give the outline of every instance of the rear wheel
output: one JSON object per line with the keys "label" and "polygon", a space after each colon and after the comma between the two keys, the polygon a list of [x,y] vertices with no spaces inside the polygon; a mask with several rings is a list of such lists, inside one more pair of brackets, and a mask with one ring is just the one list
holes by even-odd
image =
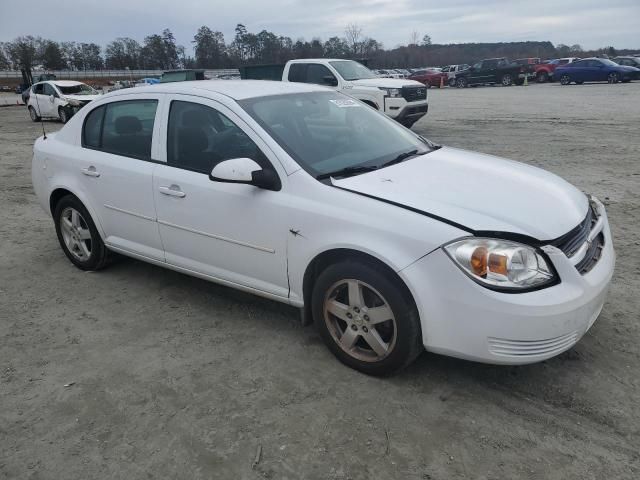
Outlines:
{"label": "rear wheel", "polygon": [[467,79],[465,77],[461,77],[456,80],[456,84],[457,88],[463,88],[467,87],[468,83]]}
{"label": "rear wheel", "polygon": [[565,74],[561,76],[560,81],[561,85],[569,85],[571,82],[570,76]]}
{"label": "rear wheel", "polygon": [[34,108],[35,107],[29,106],[28,108],[30,117],[33,122],[37,122],[41,121],[41,117],[39,116]]}
{"label": "rear wheel", "polygon": [[513,82],[513,78],[512,78],[511,74],[504,74],[501,79],[501,84],[504,86],[511,86]]}
{"label": "rear wheel", "polygon": [[537,73],[536,78],[537,82],[540,83],[546,83],[549,79],[548,73],[543,71],[541,71]]}
{"label": "rear wheel", "polygon": [[93,271],[103,269],[109,261],[109,253],[103,242],[89,213],[83,204],[75,196],[67,195],[60,200],[55,207],[54,214],[55,227],[59,242],[65,254],[74,265],[80,269]]}
{"label": "rear wheel", "polygon": [[455,78],[450,78],[448,81],[449,88],[450,87],[454,87],[456,86],[456,82]]}
{"label": "rear wheel", "polygon": [[619,79],[619,76],[617,72],[610,72],[607,78],[608,83],[613,84],[618,83]]}
{"label": "rear wheel", "polygon": [[349,261],[328,266],[316,280],[312,296],[312,308],[314,320],[321,336],[328,347],[341,362],[364,373],[374,375],[388,375],[401,369],[413,361],[423,350],[421,329],[416,307],[409,294],[384,272],[369,264]]}

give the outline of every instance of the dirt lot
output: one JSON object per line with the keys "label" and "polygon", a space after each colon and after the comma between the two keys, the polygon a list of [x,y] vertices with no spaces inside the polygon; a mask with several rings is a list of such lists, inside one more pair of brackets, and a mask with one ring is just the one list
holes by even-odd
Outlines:
{"label": "dirt lot", "polygon": [[[135,479],[139,478],[408,479],[636,479],[640,477],[640,254],[640,83],[623,85],[492,87],[461,90],[430,90],[431,110],[414,128],[437,142],[505,156],[549,169],[607,202],[619,262],[608,301],[597,323],[575,348],[553,360],[526,367],[495,367],[424,354],[406,371],[391,379],[370,378],[342,366],[331,356],[311,327],[299,327],[297,310],[127,258],[100,273],[84,273],[72,266],[59,248],[51,219],[37,206],[30,182],[31,146],[41,127],[30,122],[24,107],[0,108],[0,392],[0,478],[31,479]],[[60,129],[60,123],[45,122],[47,130]],[[259,463],[251,468],[260,448]]]}

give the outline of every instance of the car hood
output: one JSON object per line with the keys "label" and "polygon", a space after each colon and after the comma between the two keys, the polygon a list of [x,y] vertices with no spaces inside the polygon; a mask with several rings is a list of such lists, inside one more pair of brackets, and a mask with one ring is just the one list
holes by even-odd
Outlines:
{"label": "car hood", "polygon": [[588,200],[585,194],[558,176],[535,167],[489,155],[475,153],[448,147],[444,147],[402,163],[364,174],[338,180],[332,179],[333,185],[431,214],[460,225],[474,231],[505,232],[527,235],[541,241],[555,239],[575,228],[585,218],[588,208]]}
{"label": "car hood", "polygon": [[67,99],[71,99],[76,100],[83,102],[87,102],[95,100],[101,96],[99,95],[76,95],[70,94],[72,95],[65,95],[63,96]]}
{"label": "car hood", "polygon": [[372,79],[362,79],[349,82],[354,85],[375,87],[392,88],[401,88],[405,86],[424,87],[424,85],[418,82],[411,80],[405,79],[383,78],[376,78]]}

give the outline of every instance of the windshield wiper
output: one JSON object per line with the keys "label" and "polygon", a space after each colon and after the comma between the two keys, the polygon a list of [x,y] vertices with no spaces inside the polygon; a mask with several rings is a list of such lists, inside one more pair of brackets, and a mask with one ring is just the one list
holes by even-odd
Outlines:
{"label": "windshield wiper", "polygon": [[326,179],[332,177],[342,177],[349,176],[372,171],[377,169],[377,166],[351,166],[331,172],[320,174],[315,178],[319,180]]}
{"label": "windshield wiper", "polygon": [[[388,167],[389,166],[400,163],[412,157],[417,156],[423,154],[418,151],[418,148],[410,151],[402,153],[398,155],[393,159],[381,165],[380,168]],[[426,153],[428,152],[423,152]]]}

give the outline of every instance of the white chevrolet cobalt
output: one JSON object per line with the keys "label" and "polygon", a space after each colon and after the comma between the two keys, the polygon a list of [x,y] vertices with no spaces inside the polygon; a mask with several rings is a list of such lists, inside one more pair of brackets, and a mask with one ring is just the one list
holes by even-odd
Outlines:
{"label": "white chevrolet cobalt", "polygon": [[203,81],[174,83],[117,91],[101,97],[79,111],[60,131],[36,140],[32,167],[33,185],[42,207],[53,216],[60,245],[71,262],[83,270],[100,270],[115,252],[294,305],[315,322],[327,346],[343,363],[368,374],[389,374],[409,364],[423,349],[476,361],[500,364],[522,364],[545,360],[570,348],[587,332],[602,309],[615,264],[612,240],[604,205],[553,174],[520,163],[433,144],[357,100],[323,87],[305,84],[252,81]]}

